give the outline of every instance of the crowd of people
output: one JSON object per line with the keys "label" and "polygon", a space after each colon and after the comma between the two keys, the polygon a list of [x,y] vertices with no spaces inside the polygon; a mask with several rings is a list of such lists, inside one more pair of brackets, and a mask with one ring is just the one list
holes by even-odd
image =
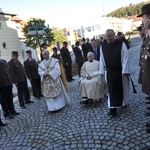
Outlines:
{"label": "crowd of people", "polygon": [[[13,102],[13,97],[12,88],[13,84],[17,87],[19,103],[21,108],[25,109],[27,105],[25,105],[35,102],[30,100],[30,94],[27,81],[27,77],[32,85],[33,96],[37,99],[45,97],[49,113],[53,113],[56,112],[71,102],[67,93],[68,89],[67,83],[76,80],[72,78],[72,61],[70,53],[67,47],[68,46],[67,42],[63,42],[63,46],[60,50],[60,55],[57,54],[57,47],[53,47],[53,55],[50,56],[46,43],[42,44],[43,49],[41,55],[41,63],[38,64],[34,58],[33,59],[31,50],[26,51],[27,59],[23,64],[18,60],[19,55],[17,51],[13,51],[11,60],[7,62],[0,57],[0,68],[1,72],[0,77],[0,101],[3,111],[4,117],[11,119],[20,114],[20,113],[16,111]],[[128,49],[132,46],[130,35],[127,40],[122,33],[118,32],[116,37],[114,30],[110,29],[106,29],[105,38],[101,37],[98,39],[92,38],[91,40],[83,38],[81,46],[79,41],[76,42],[73,50],[78,68],[79,82],[79,90],[82,97],[81,104],[86,104],[93,103],[95,99],[97,101],[101,100],[104,95],[108,97],[108,104],[109,110],[108,115],[115,116],[118,108],[123,107],[129,104],[130,79],[131,81],[129,64]],[[143,16],[143,22],[142,26],[138,28],[140,34],[143,39],[143,43],[141,47],[139,64],[140,68],[139,82],[142,86],[142,92],[148,95],[146,99],[150,100],[150,71],[149,72],[150,55],[150,4],[147,4],[142,7],[142,14],[138,16]],[[150,133],[150,123],[147,123],[147,132]],[[0,120],[0,126],[5,126],[6,124]],[[41,91],[41,82],[42,80],[43,94]],[[150,115],[150,111],[145,114]],[[150,105],[150,101],[146,102]],[[150,109],[150,107],[146,108]]]}

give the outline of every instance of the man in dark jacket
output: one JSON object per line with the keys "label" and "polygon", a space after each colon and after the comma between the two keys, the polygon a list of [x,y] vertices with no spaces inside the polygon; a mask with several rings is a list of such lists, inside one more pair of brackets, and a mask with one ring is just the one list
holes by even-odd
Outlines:
{"label": "man in dark jacket", "polygon": [[[10,69],[7,62],[5,62],[7,61],[0,58],[0,73],[1,71],[0,76],[0,96],[1,94],[0,103],[1,104],[4,114],[4,116],[10,119],[14,118],[13,115],[19,115],[19,113],[15,111],[14,105],[13,103],[12,84],[13,86],[12,79],[10,73]],[[1,53],[0,51],[0,55],[1,57]]]}
{"label": "man in dark jacket", "polygon": [[33,57],[32,59],[32,54],[31,50],[27,50],[29,51],[26,51],[27,56],[27,60],[24,62],[24,66],[26,73],[27,76],[30,81],[31,85],[32,85],[33,95],[36,99],[40,99],[40,97],[44,97],[43,96],[41,92],[41,84],[40,75],[38,73],[38,65],[35,59]]}
{"label": "man in dark jacket", "polygon": [[64,64],[66,75],[67,81],[70,82],[74,80],[72,77],[72,62],[69,50],[67,48],[67,44],[68,46],[67,42],[63,42],[63,46],[60,50],[60,53]]}
{"label": "man in dark jacket", "polygon": [[87,43],[86,41],[86,47],[87,45],[88,50],[92,48],[92,46],[90,42],[89,38],[86,39]]}
{"label": "man in dark jacket", "polygon": [[[25,108],[25,104],[26,103],[26,104],[33,103],[33,101],[30,101],[30,95],[27,83],[27,80],[23,65],[21,63],[18,59],[18,55],[19,55],[17,51],[13,51],[12,54],[12,58],[8,63],[10,67],[12,79],[13,83],[17,86],[18,93],[19,103],[20,101],[20,106],[23,110]],[[23,98],[25,97],[25,103]]]}
{"label": "man in dark jacket", "polygon": [[[0,126],[6,126],[8,124],[3,123],[1,119],[1,113],[0,116]],[[0,96],[0,105],[2,101],[2,99],[1,94]],[[1,130],[1,129],[0,128],[0,130]]]}
{"label": "man in dark jacket", "polygon": [[92,48],[88,50],[90,51],[88,52],[93,52],[94,54],[94,59],[98,61],[100,60],[100,48],[101,47],[97,46],[97,44],[95,39],[92,39],[91,42]]}
{"label": "man in dark jacket", "polygon": [[84,61],[87,61],[87,58],[88,48],[85,42],[85,38],[82,38],[82,43],[83,41],[82,45],[82,49],[84,57]]}
{"label": "man in dark jacket", "polygon": [[130,48],[128,40],[125,38],[122,32],[118,32],[117,34],[117,38],[123,42],[124,42],[128,50]]}
{"label": "man in dark jacket", "polygon": [[80,74],[81,68],[83,64],[83,57],[81,51],[81,49],[79,47],[80,44],[79,41],[76,41],[75,45],[76,45],[73,49],[76,59],[76,63],[78,64],[78,72],[80,78]]}

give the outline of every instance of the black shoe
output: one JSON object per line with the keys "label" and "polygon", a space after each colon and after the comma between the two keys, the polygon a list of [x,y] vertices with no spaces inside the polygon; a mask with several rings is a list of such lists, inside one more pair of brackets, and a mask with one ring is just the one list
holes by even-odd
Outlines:
{"label": "black shoe", "polygon": [[90,104],[94,103],[93,100],[94,99],[88,99],[88,103],[92,103]]}
{"label": "black shoe", "polygon": [[148,116],[150,116],[150,111],[145,114]]}
{"label": "black shoe", "polygon": [[67,82],[72,82],[72,80],[67,80]]}
{"label": "black shoe", "polygon": [[24,106],[23,106],[19,106],[23,109],[27,108]]}
{"label": "black shoe", "polygon": [[31,101],[29,100],[25,103],[27,104],[34,103],[34,101]]}
{"label": "black shoe", "polygon": [[150,97],[146,96],[148,97],[145,97],[145,98],[150,100]]}
{"label": "black shoe", "polygon": [[36,100],[40,100],[40,97],[35,97]]}
{"label": "black shoe", "polygon": [[15,111],[11,113],[11,115],[16,116],[16,115],[20,115],[20,113]]}
{"label": "black shoe", "polygon": [[9,114],[10,115],[4,116],[9,119],[13,119],[14,118],[13,115]]}
{"label": "black shoe", "polygon": [[150,133],[150,128],[147,128],[146,131],[148,133]]}
{"label": "black shoe", "polygon": [[71,80],[73,81],[76,80],[72,78]]}
{"label": "black shoe", "polygon": [[146,127],[150,127],[150,123],[146,123]]}
{"label": "black shoe", "polygon": [[150,147],[148,147],[147,150],[150,150]]}
{"label": "black shoe", "polygon": [[79,102],[82,104],[89,104],[89,101],[88,100],[84,100],[84,101]]}
{"label": "black shoe", "polygon": [[3,123],[0,119],[0,126],[6,126],[8,124]]}
{"label": "black shoe", "polygon": [[115,108],[111,108],[107,115],[110,116],[114,116],[118,113],[116,113],[117,109]]}
{"label": "black shoe", "polygon": [[45,96],[41,94],[40,96],[39,94],[39,97],[43,97]]}

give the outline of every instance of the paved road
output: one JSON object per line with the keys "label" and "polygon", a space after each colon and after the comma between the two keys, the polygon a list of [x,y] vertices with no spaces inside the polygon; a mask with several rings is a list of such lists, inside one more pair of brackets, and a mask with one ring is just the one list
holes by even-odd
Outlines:
{"label": "paved road", "polygon": [[142,44],[142,40],[138,34],[133,37],[132,38],[132,42],[131,40],[132,45],[131,49],[132,48],[134,47]]}
{"label": "paved road", "polygon": [[2,128],[0,132],[0,150],[146,150],[147,146],[150,145],[150,134],[147,134],[145,130],[145,125],[148,120],[150,120],[150,117],[145,116],[146,109],[145,98],[144,100],[145,95],[141,93],[141,87],[137,82],[139,70],[138,66],[139,52],[139,46],[129,50],[131,65],[132,77],[136,86],[138,93],[134,95],[131,88],[130,105],[124,108],[119,109],[117,117],[108,117],[107,114],[108,110],[107,105],[107,100],[105,99],[96,104],[90,105],[81,105],[79,102],[81,99],[78,89],[78,76],[75,76],[76,80],[69,84],[69,95],[71,100],[71,104],[67,106],[60,111],[54,114],[48,114],[46,104],[44,99],[35,101],[34,104],[29,104],[26,109],[22,110],[18,107],[18,102],[15,102],[15,107],[21,114],[13,119],[9,120],[3,118],[3,121],[7,122],[8,126]]}

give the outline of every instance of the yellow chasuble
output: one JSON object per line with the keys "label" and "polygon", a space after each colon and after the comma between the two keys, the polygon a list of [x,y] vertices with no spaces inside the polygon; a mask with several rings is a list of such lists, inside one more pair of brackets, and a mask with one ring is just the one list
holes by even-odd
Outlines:
{"label": "yellow chasuble", "polygon": [[[59,64],[61,72],[61,78],[59,77],[54,80],[51,76],[47,76],[43,78],[43,95],[48,98],[50,98],[48,97],[54,98],[60,95],[60,94],[62,90],[61,80],[62,78],[62,81],[67,92],[68,90],[68,86],[67,88],[66,80],[64,72],[63,66],[61,62],[59,62]],[[56,64],[59,60],[55,59],[56,62],[55,62],[53,66],[51,66],[52,57],[51,59],[50,57],[49,61],[45,62],[47,61],[43,61],[44,66],[45,66],[44,68],[40,67],[44,72],[49,74],[54,68]]]}

